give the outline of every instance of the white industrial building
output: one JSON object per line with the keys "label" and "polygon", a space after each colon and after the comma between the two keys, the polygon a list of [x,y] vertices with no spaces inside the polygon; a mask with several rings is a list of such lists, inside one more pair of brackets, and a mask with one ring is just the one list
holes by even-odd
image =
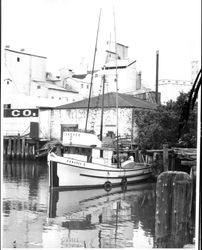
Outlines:
{"label": "white industrial building", "polygon": [[77,91],[72,88],[64,88],[57,85],[57,82],[47,78],[46,65],[47,57],[26,53],[24,50],[18,51],[6,47],[4,50],[1,84],[2,89],[1,94],[2,92],[1,100],[4,108],[2,125],[3,129],[3,135],[14,135],[21,134],[30,129],[30,122],[39,122],[38,107],[52,107],[76,101],[79,99],[79,95]]}
{"label": "white industrial building", "polygon": [[122,45],[124,44],[117,43],[117,61],[115,57],[115,52],[111,51],[106,51],[106,62],[104,63],[102,68],[94,70],[92,79],[92,71],[88,71],[86,67],[83,67],[83,71],[78,73],[74,73],[73,70],[66,68],[60,70],[61,83],[61,87],[72,87],[76,89],[79,93],[82,99],[89,97],[89,93],[91,78],[93,82],[91,96],[96,96],[102,94],[103,76],[105,76],[105,93],[114,92],[116,91],[116,75],[117,73],[119,93],[129,93],[127,94],[133,93],[141,88],[141,84],[139,80],[141,77],[136,69],[136,60],[130,61],[128,58],[128,46]]}

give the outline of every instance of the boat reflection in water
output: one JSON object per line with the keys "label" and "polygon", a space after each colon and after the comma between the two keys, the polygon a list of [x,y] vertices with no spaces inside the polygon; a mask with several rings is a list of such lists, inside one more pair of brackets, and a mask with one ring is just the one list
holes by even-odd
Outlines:
{"label": "boat reflection in water", "polygon": [[121,190],[121,187],[113,188],[109,193],[103,189],[84,190],[76,191],[63,191],[51,190],[49,200],[48,219],[43,236],[43,247],[90,247],[102,248],[109,247],[153,247],[154,243],[155,223],[155,184],[150,183],[127,186],[127,191]]}

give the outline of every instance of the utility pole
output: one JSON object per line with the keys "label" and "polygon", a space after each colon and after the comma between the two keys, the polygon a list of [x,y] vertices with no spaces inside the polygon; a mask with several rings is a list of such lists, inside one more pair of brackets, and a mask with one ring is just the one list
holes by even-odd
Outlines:
{"label": "utility pole", "polygon": [[158,105],[158,81],[159,67],[159,52],[157,49],[156,54],[156,89],[155,96],[156,102]]}

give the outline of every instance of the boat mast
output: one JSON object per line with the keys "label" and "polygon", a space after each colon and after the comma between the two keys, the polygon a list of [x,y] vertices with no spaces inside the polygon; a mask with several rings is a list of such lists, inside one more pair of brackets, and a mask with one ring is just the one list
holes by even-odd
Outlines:
{"label": "boat mast", "polygon": [[104,98],[105,84],[105,75],[103,75],[102,80],[103,83],[101,84],[103,84],[102,89],[102,104],[101,115],[101,119],[100,134],[100,139],[102,142],[103,134],[103,122],[104,108]]}
{"label": "boat mast", "polygon": [[[101,114],[101,118],[100,133],[100,141],[102,141],[103,137],[103,124],[104,108],[104,99],[105,83],[105,75],[103,75],[102,80],[102,85],[103,83],[102,90],[102,105]],[[100,157],[103,157],[103,150],[100,150]]]}
{"label": "boat mast", "polygon": [[91,77],[90,87],[89,94],[88,103],[87,114],[85,128],[85,132],[87,132],[87,126],[89,114],[90,104],[91,93],[92,89],[93,77],[94,71],[95,61],[97,49],[97,45],[99,30],[100,22],[101,12],[101,8],[100,10],[98,24],[96,39],[94,54],[93,63]]}
{"label": "boat mast", "polygon": [[116,86],[116,119],[117,117],[116,122],[116,126],[117,142],[117,165],[118,169],[120,167],[119,154],[119,141],[118,134],[119,136],[118,124],[119,126],[118,122],[118,118],[119,120],[118,115],[118,82],[117,65],[117,51],[116,34],[116,27],[115,16],[115,12],[113,8],[114,22],[114,31],[115,47],[115,64],[116,72],[115,76]]}
{"label": "boat mast", "polygon": [[102,104],[101,115],[101,119],[100,134],[100,139],[102,142],[103,136],[103,125],[104,109],[104,101],[105,87],[106,77],[105,73],[106,65],[108,61],[108,53],[105,60],[105,63],[103,69],[104,75],[103,73],[102,80]]}

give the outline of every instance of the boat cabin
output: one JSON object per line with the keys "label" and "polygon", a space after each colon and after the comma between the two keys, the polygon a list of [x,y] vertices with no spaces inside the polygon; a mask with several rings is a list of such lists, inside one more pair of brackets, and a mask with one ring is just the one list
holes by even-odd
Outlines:
{"label": "boat cabin", "polygon": [[113,155],[114,155],[114,153],[113,149],[97,147],[94,145],[90,146],[82,145],[77,145],[66,144],[62,145],[58,145],[51,151],[53,152],[57,155],[59,156],[66,157],[83,161],[91,163],[105,164],[110,165],[113,163],[115,163]]}

